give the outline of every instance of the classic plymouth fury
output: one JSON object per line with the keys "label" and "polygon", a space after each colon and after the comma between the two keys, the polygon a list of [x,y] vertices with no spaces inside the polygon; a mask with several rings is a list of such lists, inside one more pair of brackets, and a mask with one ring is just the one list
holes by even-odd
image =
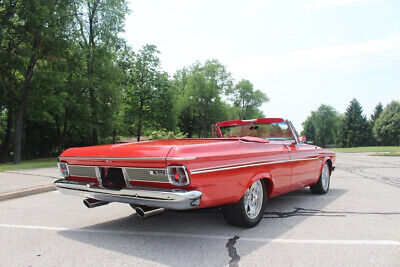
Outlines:
{"label": "classic plymouth fury", "polygon": [[242,227],[252,227],[258,224],[264,212],[268,198],[309,186],[312,193],[323,194],[328,193],[331,173],[334,169],[335,153],[311,144],[305,144],[305,137],[299,137],[291,122],[280,118],[262,118],[254,120],[240,120],[220,122],[212,126],[215,138],[183,139],[172,139],[75,148],[68,149],[60,155],[58,163],[60,174],[65,178],[55,181],[55,187],[63,193],[85,197],[84,204],[90,208],[107,204],[111,202],[121,202],[130,204],[136,211],[137,215],[142,218],[161,213],[166,209],[181,210],[212,207],[219,207],[227,223]]}

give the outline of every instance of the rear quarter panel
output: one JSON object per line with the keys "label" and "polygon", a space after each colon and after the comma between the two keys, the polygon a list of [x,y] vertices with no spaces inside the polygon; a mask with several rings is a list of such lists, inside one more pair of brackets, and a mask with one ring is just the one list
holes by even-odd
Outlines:
{"label": "rear quarter panel", "polygon": [[191,184],[186,189],[195,189],[200,190],[203,194],[201,203],[199,208],[235,203],[241,198],[246,190],[255,180],[262,179],[270,179],[268,190],[270,197],[290,191],[290,163],[281,161],[287,161],[289,157],[287,150],[284,150],[282,144],[270,144],[251,142],[232,141],[234,142],[225,142],[216,144],[191,147],[189,146],[172,148],[167,158],[197,157],[195,160],[184,161],[167,161],[167,165],[184,165],[188,168],[191,181]]}

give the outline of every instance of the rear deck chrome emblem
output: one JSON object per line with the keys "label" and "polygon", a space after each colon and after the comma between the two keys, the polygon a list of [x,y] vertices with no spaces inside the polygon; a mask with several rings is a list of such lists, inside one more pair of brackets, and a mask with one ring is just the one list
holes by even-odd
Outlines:
{"label": "rear deck chrome emblem", "polygon": [[150,175],[156,175],[154,176],[160,175],[164,176],[166,175],[166,171],[164,170],[150,170]]}

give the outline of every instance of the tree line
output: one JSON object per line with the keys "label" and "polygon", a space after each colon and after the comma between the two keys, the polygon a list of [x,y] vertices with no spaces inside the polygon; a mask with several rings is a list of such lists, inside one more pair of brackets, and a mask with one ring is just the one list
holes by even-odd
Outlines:
{"label": "tree line", "polygon": [[235,82],[225,65],[214,59],[194,63],[179,70],[171,77],[162,69],[157,46],[147,44],[138,51],[134,51],[121,36],[124,29],[125,16],[129,11],[125,0],[10,0],[0,2],[0,162],[13,160],[17,164],[23,159],[55,155],[69,147],[113,143],[123,136],[135,136],[139,141],[142,136],[171,136],[210,137],[210,125],[216,121],[234,119],[248,119],[263,116],[259,106],[268,101],[268,97],[247,80]]}
{"label": "tree line", "polygon": [[362,107],[357,99],[352,99],[344,114],[340,114],[331,106],[322,104],[316,111],[312,111],[310,115],[302,124],[303,128],[302,135],[305,135],[307,139],[314,144],[321,146],[334,145],[340,147],[353,147],[377,145],[396,146],[400,146],[400,102],[394,100],[385,107],[379,102],[368,119],[363,113]]}

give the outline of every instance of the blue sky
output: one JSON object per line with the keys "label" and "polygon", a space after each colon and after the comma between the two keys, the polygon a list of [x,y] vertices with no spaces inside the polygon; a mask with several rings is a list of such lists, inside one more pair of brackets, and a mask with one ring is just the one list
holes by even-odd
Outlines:
{"label": "blue sky", "polygon": [[298,130],[301,130],[301,124],[313,110],[323,103],[333,106],[338,112],[343,113],[352,98],[357,98],[363,106],[365,114],[369,116],[379,101],[386,105],[392,100],[400,100],[400,0],[327,0],[275,1],[249,0],[245,1],[173,0],[130,0],[129,7],[132,13],[127,17],[125,38],[135,51],[147,43],[156,45],[161,52],[160,56],[163,68],[171,75],[178,69],[191,64],[198,60],[203,62],[207,59],[216,58],[227,67],[235,80],[248,79],[254,84],[255,89],[260,89],[268,95],[270,101],[261,108],[267,117],[283,117],[292,120]]}

